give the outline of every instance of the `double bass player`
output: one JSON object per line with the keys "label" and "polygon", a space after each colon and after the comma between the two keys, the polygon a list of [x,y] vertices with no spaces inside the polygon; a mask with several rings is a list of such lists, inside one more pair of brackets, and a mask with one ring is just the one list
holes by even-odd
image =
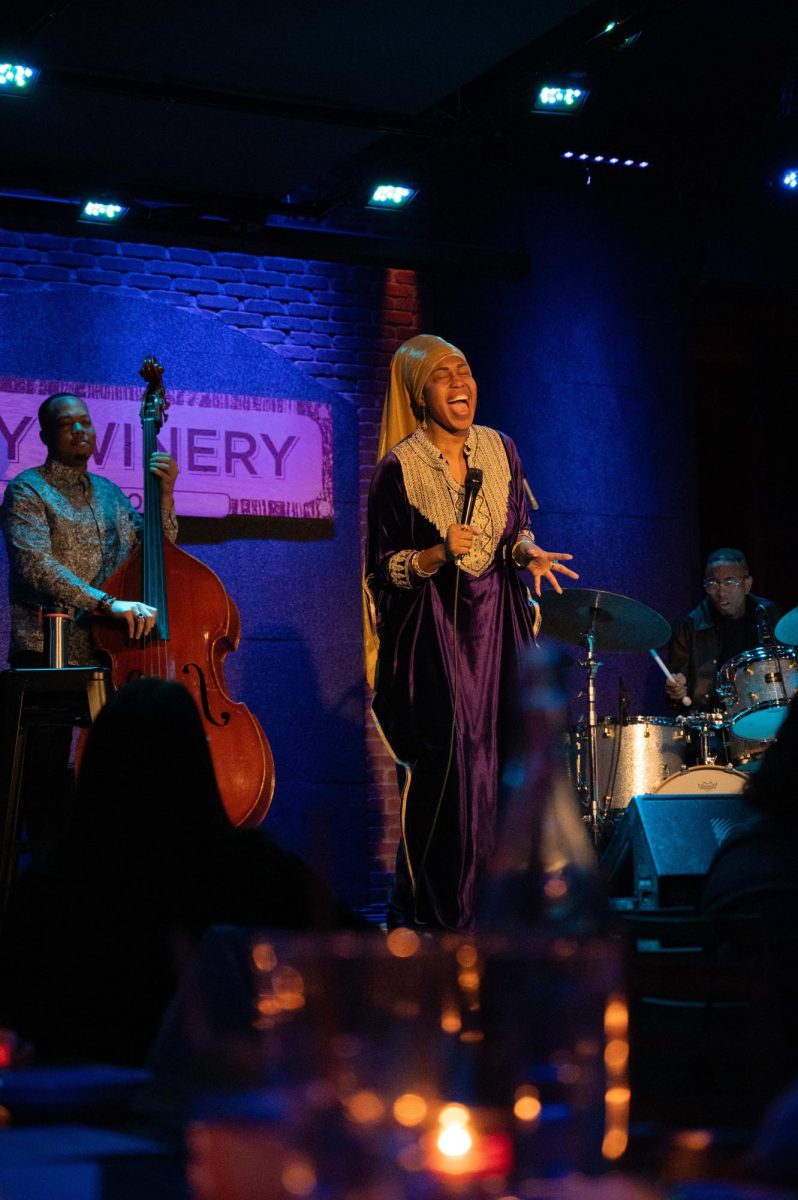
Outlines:
{"label": "double bass player", "polygon": [[73,394],[56,394],[40,408],[41,436],[49,451],[45,466],[24,472],[10,483],[3,512],[3,526],[11,559],[12,665],[35,665],[30,657],[42,659],[42,637],[36,626],[37,606],[56,603],[75,615],[68,662],[79,665],[108,660],[115,689],[143,676],[179,680],[192,694],[202,719],[227,815],[233,825],[260,823],[270,803],[274,788],[274,764],[268,740],[254,713],[227,693],[223,660],[239,644],[240,624],[237,607],[218,576],[206,564],[177,547],[174,497],[177,463],[158,448],[157,439],[168,408],[163,382],[163,368],[154,357],[145,358],[140,374],[147,384],[140,411],[145,469],[143,514],[140,518],[118,487],[87,470],[95,446],[95,434],[86,404]]}
{"label": "double bass player", "polygon": [[[142,638],[152,630],[156,610],[140,601],[118,599],[104,592],[102,584],[129,555],[138,541],[141,519],[117,484],[87,471],[95,450],[96,435],[86,403],[70,393],[55,393],[44,401],[38,411],[41,439],[48,451],[45,463],[21,472],[8,484],[0,511],[0,519],[8,551],[11,624],[10,666],[44,666],[41,610],[51,605],[66,609],[72,618],[69,641],[69,664],[77,666],[97,662],[89,617],[94,614],[126,623],[130,638]],[[175,459],[158,450],[150,458],[149,471],[160,479],[162,524],[165,537],[174,542],[178,533],[173,498],[178,469]]]}
{"label": "double bass player", "polygon": [[[43,645],[43,612],[52,608],[69,612],[68,664],[83,667],[99,661],[92,639],[92,616],[101,615],[126,625],[129,639],[142,639],[152,630],[156,610],[140,601],[119,599],[108,594],[102,584],[129,555],[138,542],[141,520],[120,488],[106,478],[89,473],[88,464],[95,450],[96,435],[86,403],[74,394],[57,393],[44,400],[38,411],[41,438],[47,451],[45,463],[22,472],[8,483],[0,511],[0,520],[8,552],[11,629],[9,664],[16,668],[47,666]],[[26,767],[23,782],[23,804],[29,837],[48,842],[59,836],[68,816],[70,729],[62,727],[32,726],[27,733]],[[160,480],[162,524],[165,536],[174,542],[178,531],[173,499],[178,466],[168,454],[159,451],[151,456],[148,469]]]}

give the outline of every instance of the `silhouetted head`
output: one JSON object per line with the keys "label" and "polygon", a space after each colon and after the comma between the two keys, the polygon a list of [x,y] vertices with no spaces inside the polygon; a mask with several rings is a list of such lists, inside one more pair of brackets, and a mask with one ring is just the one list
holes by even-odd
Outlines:
{"label": "silhouetted head", "polygon": [[205,733],[193,697],[183,685],[158,678],[142,678],[123,687],[109,699],[89,733],[78,778],[72,837],[111,845],[144,843],[155,848],[205,841],[226,834],[231,827],[221,802]]}
{"label": "silhouetted head", "polygon": [[788,818],[792,824],[795,818],[796,796],[796,782],[798,778],[798,706],[793,698],[789,705],[786,718],[780,728],[775,742],[768,748],[757,771],[752,777],[745,791],[746,800],[759,809],[779,818]]}

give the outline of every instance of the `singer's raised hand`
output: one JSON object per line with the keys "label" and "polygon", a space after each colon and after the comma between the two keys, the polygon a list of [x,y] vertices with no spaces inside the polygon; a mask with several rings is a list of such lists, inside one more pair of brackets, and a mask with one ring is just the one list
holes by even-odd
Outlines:
{"label": "singer's raised hand", "polygon": [[457,558],[468,553],[472,546],[475,535],[475,528],[470,525],[454,524],[448,527],[445,543],[446,554],[449,559]]}
{"label": "singer's raised hand", "polygon": [[574,579],[578,579],[579,575],[568,567],[562,565],[564,561],[571,561],[573,556],[567,553],[553,552],[547,552],[536,544],[525,565],[535,578],[535,591],[538,597],[541,593],[541,582],[543,578],[547,579],[555,591],[561,594],[563,590],[554,574],[555,571]]}

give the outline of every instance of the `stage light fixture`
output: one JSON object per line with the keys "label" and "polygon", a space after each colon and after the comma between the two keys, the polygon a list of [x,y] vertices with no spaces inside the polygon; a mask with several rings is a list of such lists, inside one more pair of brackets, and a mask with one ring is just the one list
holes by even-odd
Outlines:
{"label": "stage light fixture", "polygon": [[615,48],[618,51],[626,51],[633,48],[641,37],[641,31],[636,31],[619,41]]}
{"label": "stage light fixture", "polygon": [[551,115],[573,115],[582,109],[589,95],[589,89],[582,85],[568,84],[557,84],[547,83],[538,87],[533,104],[533,111],[537,113],[543,113]]}
{"label": "stage light fixture", "polygon": [[[611,19],[595,36],[595,40],[602,38],[608,38],[616,51],[623,51],[631,49],[637,42],[642,34],[640,30],[624,35],[621,28],[621,22]],[[628,21],[624,21],[624,25],[628,26]],[[609,36],[614,34],[614,38]]]}
{"label": "stage light fixture", "polygon": [[116,202],[87,199],[82,205],[79,221],[84,223],[107,224],[118,222],[127,214],[129,208]]}
{"label": "stage light fixture", "polygon": [[649,160],[636,160],[629,157],[622,159],[618,156],[608,156],[601,154],[592,154],[585,152],[577,152],[568,149],[561,154],[561,158],[586,163],[611,166],[620,165],[627,167],[636,167],[640,169],[647,169],[650,165]]}
{"label": "stage light fixture", "polygon": [[0,62],[0,95],[21,95],[29,93],[37,81],[39,74],[38,69],[29,65],[9,62]]}
{"label": "stage light fixture", "polygon": [[798,168],[793,168],[784,172],[781,179],[781,185],[785,190],[792,191],[798,190]]}
{"label": "stage light fixture", "polygon": [[376,209],[394,209],[405,207],[417,195],[417,189],[404,185],[382,183],[375,187],[365,207]]}

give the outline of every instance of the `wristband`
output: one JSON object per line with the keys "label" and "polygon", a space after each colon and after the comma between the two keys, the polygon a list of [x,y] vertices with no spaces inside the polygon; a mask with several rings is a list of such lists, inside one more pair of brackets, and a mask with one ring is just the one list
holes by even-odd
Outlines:
{"label": "wristband", "polygon": [[513,547],[511,553],[514,564],[521,569],[525,568],[534,556],[534,554],[530,554],[528,559],[522,562],[517,556],[517,552],[519,551],[520,545],[523,540],[529,540],[534,546],[535,542],[534,536],[530,533],[532,532],[524,530],[521,535]]}

